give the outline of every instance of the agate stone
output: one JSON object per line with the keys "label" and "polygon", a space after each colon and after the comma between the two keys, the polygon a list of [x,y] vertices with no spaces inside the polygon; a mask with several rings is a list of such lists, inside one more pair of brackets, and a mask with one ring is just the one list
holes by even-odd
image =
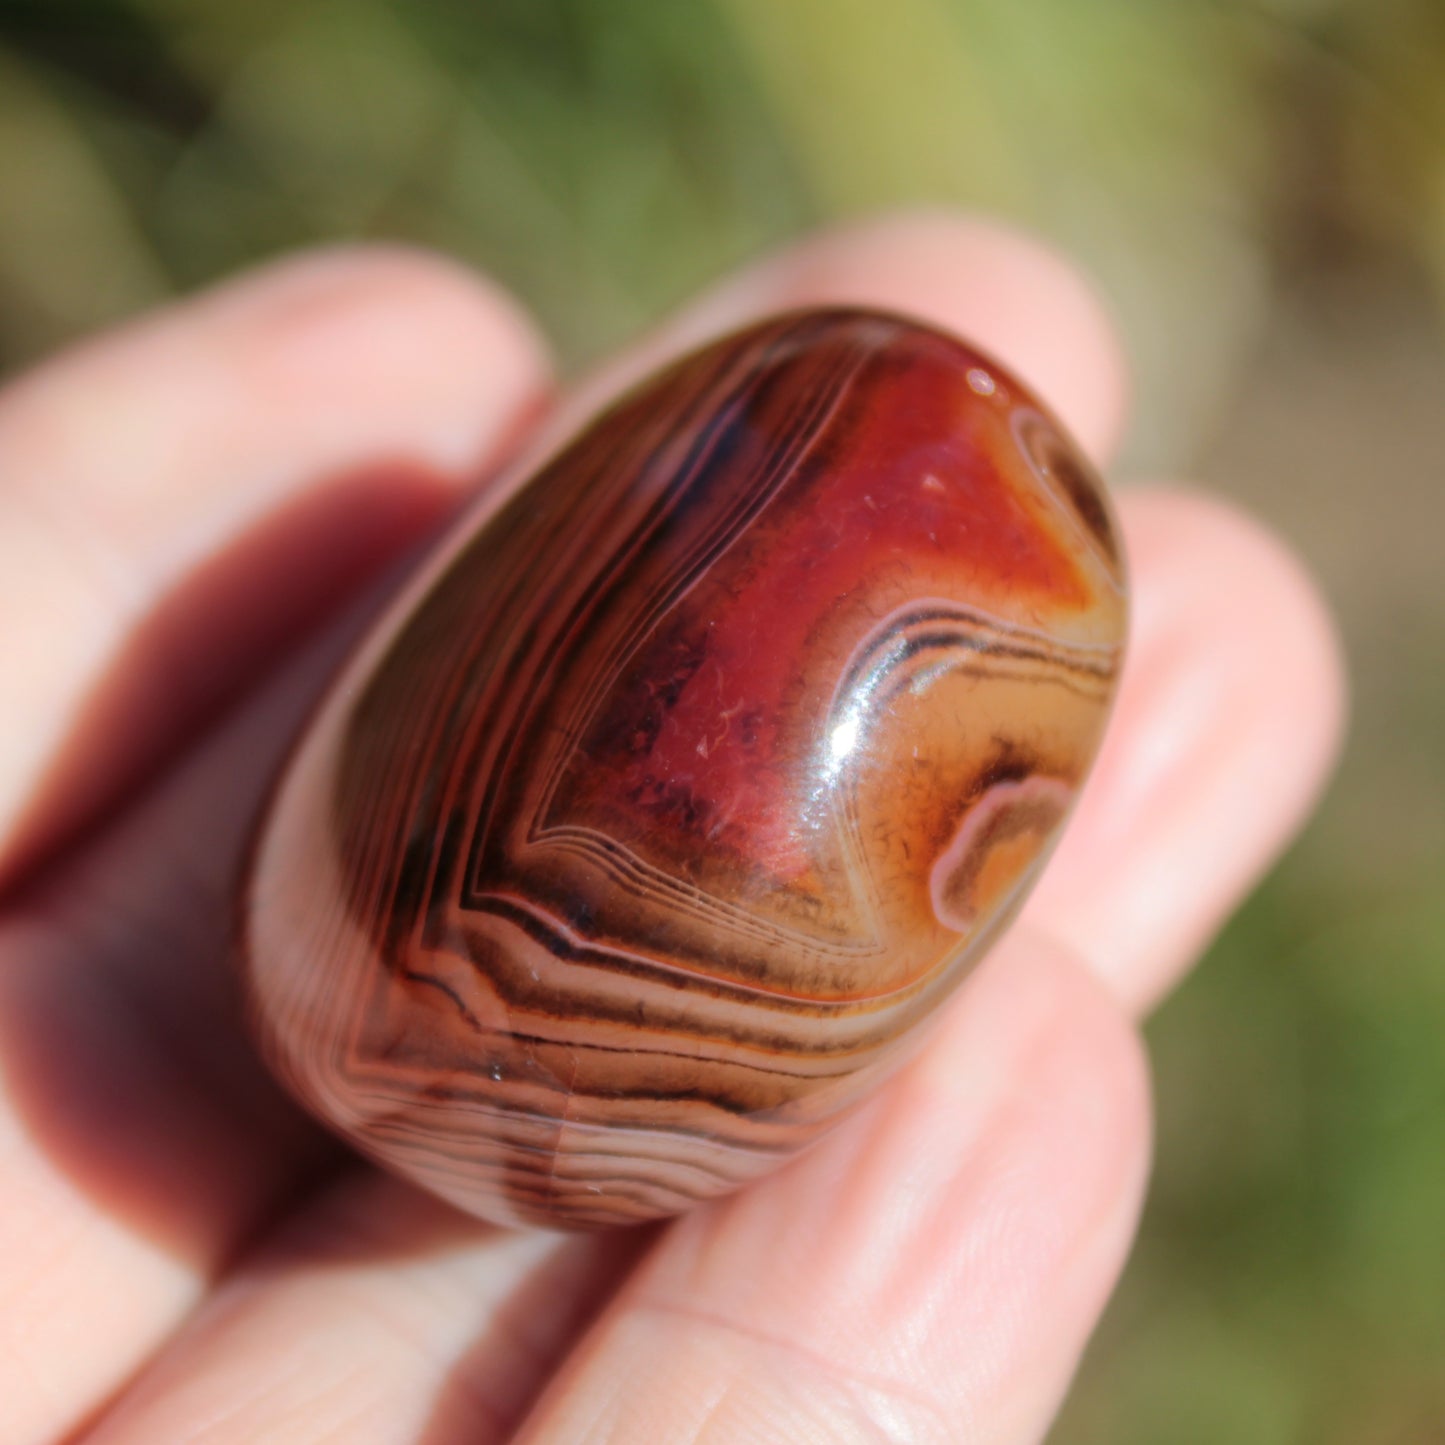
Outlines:
{"label": "agate stone", "polygon": [[558,1226],[621,1224],[675,1213],[771,1170],[830,1126],[885,1075],[1016,912],[1047,856],[1098,746],[1118,674],[1127,603],[1117,534],[1100,482],[1045,407],[994,361],[952,337],[890,315],[830,308],[767,320],[678,361],[600,414],[506,500],[463,522],[351,659],[293,754],[260,833],[243,902],[241,953],[248,1005],[267,1058],[299,1099],[366,1154],[481,1217]]}

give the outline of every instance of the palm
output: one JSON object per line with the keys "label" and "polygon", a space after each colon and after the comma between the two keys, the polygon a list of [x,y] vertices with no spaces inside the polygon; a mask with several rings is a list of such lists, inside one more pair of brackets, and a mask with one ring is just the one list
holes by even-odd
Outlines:
{"label": "palm", "polygon": [[[508,303],[451,268],[405,253],[357,253],[293,263],[52,364],[0,395],[0,666],[9,680],[0,749],[0,1147],[1,1394],[8,1442],[324,1441],[641,1440],[1035,1440],[1042,1434],[1127,1249],[1148,1154],[1146,1088],[1130,1014],[1166,989],[1298,821],[1323,773],[1336,733],[1340,691],[1328,629],[1289,560],[1246,522],[1184,494],[1138,493],[1122,501],[1140,601],[1116,727],[1074,827],[1023,921],[965,989],[916,1064],[820,1148],[748,1193],[655,1231],[573,1238],[479,1226],[351,1160],[279,1097],[240,1036],[227,966],[233,878],[259,794],[332,656],[367,608],[340,604],[442,516],[459,488],[514,438],[545,389],[540,349]],[[889,304],[973,335],[1035,382],[1095,454],[1106,454],[1122,408],[1110,341],[1075,280],[1028,244],[978,224],[933,219],[877,225],[807,246],[725,287],[597,383],[595,394],[657,355],[756,312],[827,299]],[[305,655],[268,673],[267,660],[323,614],[334,619]]]}

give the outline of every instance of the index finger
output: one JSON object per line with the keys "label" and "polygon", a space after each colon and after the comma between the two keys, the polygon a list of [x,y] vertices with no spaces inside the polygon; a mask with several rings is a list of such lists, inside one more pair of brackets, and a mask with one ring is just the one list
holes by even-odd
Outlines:
{"label": "index finger", "polygon": [[0,721],[0,883],[134,783],[359,577],[433,523],[539,404],[548,382],[544,350],[520,310],[496,288],[440,259],[392,247],[321,252],[273,266],[76,348],[0,390],[0,665],[6,707]]}

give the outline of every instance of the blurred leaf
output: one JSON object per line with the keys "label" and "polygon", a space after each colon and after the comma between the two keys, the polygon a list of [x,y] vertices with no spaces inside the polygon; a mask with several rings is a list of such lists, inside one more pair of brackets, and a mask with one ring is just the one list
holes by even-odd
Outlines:
{"label": "blurred leaf", "polygon": [[313,228],[348,235],[365,229],[434,139],[453,95],[449,78],[416,44],[386,6],[359,0],[314,0],[294,6],[288,19],[230,78],[221,96],[217,121]]}
{"label": "blurred leaf", "polygon": [[721,0],[760,71],[781,126],[813,187],[831,212],[943,201],[1012,218],[1041,231],[1095,272],[1120,319],[1141,387],[1130,462],[1150,469],[1169,465],[1202,435],[1258,329],[1266,280],[1256,209],[1264,181],[1257,140],[1265,115],[1254,83],[1263,42],[1258,24],[1197,4],[1158,8],[1129,0],[1040,0],[1002,7],[985,0],[911,0],[881,8],[861,0],[809,0],[781,7],[762,0]]}
{"label": "blurred leaf", "polygon": [[464,102],[455,133],[461,156],[432,194],[453,245],[469,236],[487,260],[544,315],[570,356],[593,355],[711,278],[799,225],[806,216],[799,177],[776,145],[743,58],[710,6],[658,6],[651,0],[611,0],[607,5],[506,0],[494,6],[485,31],[468,8],[436,3],[407,9],[408,20],[455,78]]}
{"label": "blurred leaf", "polygon": [[1344,140],[1351,207],[1363,234],[1387,238],[1424,262],[1445,305],[1445,7],[1433,0],[1381,0],[1370,9],[1356,8],[1343,40],[1361,80],[1345,95]]}
{"label": "blurred leaf", "polygon": [[845,211],[966,196],[976,204],[1014,215],[1027,209],[1034,178],[1018,149],[1024,137],[1007,125],[994,89],[1002,82],[994,49],[969,43],[955,8],[940,0],[896,0],[884,7],[867,0],[798,0],[783,6],[768,0],[721,0],[768,88],[776,113],[827,210]]}
{"label": "blurred leaf", "polygon": [[63,337],[161,299],[168,290],[166,277],[133,217],[127,201],[64,105],[14,57],[0,51],[0,312],[0,336],[11,355],[39,349]]}

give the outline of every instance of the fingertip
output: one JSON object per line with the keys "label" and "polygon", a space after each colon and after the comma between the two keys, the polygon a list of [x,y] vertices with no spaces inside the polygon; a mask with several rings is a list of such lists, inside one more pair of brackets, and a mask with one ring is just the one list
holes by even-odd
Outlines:
{"label": "fingertip", "polygon": [[821,238],[817,262],[825,275],[833,268],[844,282],[853,274],[875,277],[877,304],[919,314],[990,349],[1038,392],[1097,461],[1110,455],[1122,430],[1127,398],[1127,372],[1122,344],[1097,290],[1076,265],[1035,234],[1001,222],[932,210],[874,220]]}
{"label": "fingertip", "polygon": [[1335,620],[1317,581],[1287,542],[1253,515],[1220,497],[1178,486],[1160,486],[1129,493],[1124,524],[1131,551],[1150,572],[1154,617],[1140,619],[1140,626],[1189,628],[1197,642],[1212,649],[1218,666],[1251,667],[1258,678],[1275,678],[1277,690],[1294,700],[1297,713],[1289,718],[1301,755],[1293,771],[1305,800],[1310,800],[1340,752],[1348,717],[1348,676],[1343,645]]}
{"label": "fingertip", "polygon": [[527,316],[499,287],[442,257],[405,247],[365,245],[323,249],[273,263],[61,354],[0,391],[0,610],[14,622],[0,643],[0,663],[18,683],[0,746],[0,881],[12,880],[128,787],[293,638],[442,518],[537,414],[548,389],[547,351]]}
{"label": "fingertip", "polygon": [[1334,767],[1345,733],[1348,691],[1346,665],[1338,629],[1318,585],[1294,551],[1263,523],[1224,499],[1178,487],[1160,487],[1130,496],[1124,525],[1139,579],[1136,629],[1142,657],[1170,652],[1192,656],[1198,696],[1214,701],[1218,752],[1199,761],[1258,785],[1255,810],[1240,813],[1241,826],[1255,825],[1257,841],[1244,851],[1259,871],[1304,821]]}
{"label": "fingertip", "polygon": [[1073,821],[1026,911],[1027,920],[1082,951],[1131,1007],[1145,1009],[1168,990],[1305,821],[1334,765],[1344,732],[1347,687],[1339,637],[1319,589],[1289,548],[1258,522],[1227,502],[1176,487],[1133,491],[1121,498],[1121,516],[1132,562],[1135,622],[1114,719]]}
{"label": "fingertip", "polygon": [[697,337],[737,324],[737,318],[795,306],[861,304],[904,313],[948,330],[994,354],[1037,391],[1096,460],[1105,460],[1115,448],[1124,424],[1128,388],[1123,346],[1096,289],[1075,265],[1034,234],[994,221],[940,210],[922,210],[847,223],[807,239],[720,285],[688,316],[688,332]]}
{"label": "fingertip", "polygon": [[392,242],[326,246],[283,259],[230,282],[194,304],[204,320],[235,328],[253,358],[252,379],[275,402],[299,393],[310,408],[336,407],[361,416],[373,401],[402,421],[398,439],[413,451],[424,441],[429,463],[456,473],[487,459],[478,455],[516,427],[516,417],[532,415],[551,385],[552,357],[540,330],[518,301],[491,279],[442,254]]}

